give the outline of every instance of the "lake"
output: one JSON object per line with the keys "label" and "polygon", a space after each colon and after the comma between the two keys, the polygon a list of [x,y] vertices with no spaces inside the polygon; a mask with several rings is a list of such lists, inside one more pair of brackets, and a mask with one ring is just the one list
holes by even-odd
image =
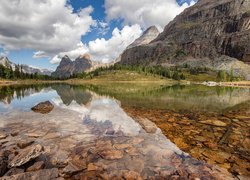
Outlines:
{"label": "lake", "polygon": [[[115,84],[109,83],[105,85],[86,85],[52,84],[6,86],[0,87],[0,139],[2,151],[8,150],[13,154],[18,154],[23,148],[17,145],[20,140],[26,142],[28,148],[36,144],[42,145],[44,149],[43,153],[31,162],[22,165],[21,169],[27,170],[27,168],[36,162],[43,161],[45,169],[57,169],[61,177],[78,179],[82,177],[121,178],[138,177],[135,179],[162,178],[176,178],[180,177],[193,178],[208,178],[215,177],[219,179],[230,178],[234,176],[241,178],[250,176],[249,168],[250,152],[249,128],[250,124],[250,89],[246,88],[220,87],[208,87],[201,85],[183,85],[161,86],[145,84]],[[30,111],[34,105],[48,100],[54,105],[54,109],[48,114],[41,114]],[[9,161],[13,161],[15,155],[9,156]]]}

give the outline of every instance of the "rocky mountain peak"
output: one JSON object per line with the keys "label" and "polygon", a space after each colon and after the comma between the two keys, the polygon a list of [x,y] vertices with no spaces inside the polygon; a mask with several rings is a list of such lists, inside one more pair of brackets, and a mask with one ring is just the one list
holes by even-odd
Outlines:
{"label": "rocky mountain peak", "polygon": [[6,67],[7,66],[8,67],[12,65],[12,62],[7,58],[9,57],[4,56],[2,57],[0,57],[0,64]]}
{"label": "rocky mountain peak", "polygon": [[[232,67],[236,74],[246,77],[250,74],[250,66],[249,68],[250,59],[250,0],[199,0],[196,4],[186,9],[165,27],[163,32],[155,39],[148,44],[125,50],[121,57],[120,63],[133,65],[140,64],[178,65],[183,64],[188,64],[192,66],[205,66],[214,69],[226,70],[229,71]],[[236,65],[232,66],[232,64],[238,64]]]}
{"label": "rocky mountain peak", "polygon": [[160,33],[156,26],[152,26],[150,27],[143,32],[142,36],[141,36],[137,39],[130,45],[126,48],[128,49],[138,46],[147,44],[149,43],[156,38],[159,34]]}
{"label": "rocky mountain peak", "polygon": [[61,78],[65,78],[69,77],[74,74],[83,73],[81,72],[88,71],[92,66],[92,61],[90,60],[90,56],[86,54],[80,56],[73,61],[66,55],[63,57],[60,63],[55,72],[52,73],[52,76]]}

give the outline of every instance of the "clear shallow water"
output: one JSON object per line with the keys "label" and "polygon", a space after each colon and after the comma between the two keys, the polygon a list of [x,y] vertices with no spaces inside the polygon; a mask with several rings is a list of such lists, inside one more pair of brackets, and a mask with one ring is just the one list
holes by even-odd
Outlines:
{"label": "clear shallow water", "polygon": [[[44,134],[38,141],[46,145],[54,144],[57,148],[54,154],[49,155],[53,157],[58,155],[58,151],[65,150],[65,145],[58,142],[66,138],[66,150],[70,152],[78,143],[84,141],[85,144],[96,142],[96,138],[108,146],[112,140],[112,147],[106,147],[109,149],[118,146],[124,147],[131,146],[131,142],[138,138],[143,140],[143,144],[136,144],[135,149],[128,151],[131,154],[114,163],[134,164],[130,156],[140,155],[140,163],[145,163],[145,168],[150,167],[155,167],[155,164],[160,167],[157,171],[162,172],[162,168],[167,166],[172,167],[178,166],[169,161],[174,157],[181,161],[185,160],[191,169],[197,163],[183,154],[189,153],[199,159],[211,162],[213,158],[208,156],[211,154],[217,158],[222,157],[221,153],[230,154],[225,157],[231,157],[230,153],[243,154],[243,156],[236,157],[238,162],[242,159],[243,167],[247,166],[246,162],[248,155],[243,146],[248,143],[247,139],[249,130],[248,115],[244,114],[250,109],[246,108],[239,118],[235,117],[235,112],[232,116],[219,117],[219,114],[230,112],[249,105],[250,93],[249,89],[239,88],[208,87],[202,86],[150,86],[129,84],[100,86],[86,85],[51,84],[53,85],[12,86],[4,87],[0,87],[0,121],[1,127],[15,130],[20,127],[20,134],[25,134],[28,132]],[[47,100],[51,101],[55,106],[54,110],[47,115],[41,115],[30,111],[30,108],[40,102]],[[232,138],[234,138],[232,142],[229,134],[229,140],[222,140],[229,130],[227,129],[233,129]],[[60,134],[60,139],[51,140],[47,141],[46,137],[58,137],[54,134]],[[152,120],[161,129],[156,129],[150,124],[148,119]],[[206,153],[206,159],[199,158],[196,154],[200,155]],[[213,121],[218,122],[219,119],[220,126],[214,125]],[[234,144],[239,141],[238,137],[242,139],[241,144]],[[93,147],[100,148],[97,142]],[[243,173],[247,174],[247,170],[243,168]],[[224,165],[224,161],[220,161],[220,165]],[[146,174],[152,172],[145,169]],[[218,147],[213,146],[219,142]],[[201,115],[196,120],[196,115]],[[231,120],[237,118],[237,122]],[[111,151],[116,153],[117,149]],[[117,166],[110,166],[111,169]],[[229,144],[224,145],[224,141]],[[212,147],[207,148],[207,144]],[[224,150],[229,149],[229,153]],[[233,165],[236,163],[231,160]],[[49,132],[52,131],[52,136]],[[191,152],[195,149],[194,153]]]}

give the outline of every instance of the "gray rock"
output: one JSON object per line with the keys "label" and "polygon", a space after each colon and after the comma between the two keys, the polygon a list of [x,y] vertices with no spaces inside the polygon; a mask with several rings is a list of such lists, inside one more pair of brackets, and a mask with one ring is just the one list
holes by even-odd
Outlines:
{"label": "gray rock", "polygon": [[242,0],[222,0],[218,1],[212,0],[200,0],[193,6],[187,9],[166,26],[163,32],[158,37],[148,44],[138,46],[125,50],[121,57],[120,64],[135,65],[141,64],[150,65],[161,65],[166,66],[190,63],[190,65],[211,67],[215,69],[224,69],[229,71],[233,68],[234,73],[238,73],[246,78],[249,76],[250,66],[246,64],[250,62],[250,23],[250,1]]}

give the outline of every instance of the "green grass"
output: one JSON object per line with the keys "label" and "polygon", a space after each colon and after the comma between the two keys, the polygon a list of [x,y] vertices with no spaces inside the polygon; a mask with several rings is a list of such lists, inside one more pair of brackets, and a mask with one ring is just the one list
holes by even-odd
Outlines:
{"label": "green grass", "polygon": [[136,82],[151,83],[171,83],[176,82],[176,81],[162,77],[163,76],[149,74],[143,73],[139,73],[134,71],[124,70],[108,70],[110,71],[105,71],[101,73],[97,76],[95,76],[92,78],[89,77],[84,79],[77,79],[69,80],[67,81],[74,82],[81,82],[79,81],[86,82],[103,82],[107,83],[120,82],[133,82],[138,83]]}
{"label": "green grass", "polygon": [[217,77],[216,79],[217,76],[216,72],[203,73],[201,74],[193,75],[187,72],[184,72],[184,74],[186,78],[187,81],[196,82],[212,81],[217,81]]}

